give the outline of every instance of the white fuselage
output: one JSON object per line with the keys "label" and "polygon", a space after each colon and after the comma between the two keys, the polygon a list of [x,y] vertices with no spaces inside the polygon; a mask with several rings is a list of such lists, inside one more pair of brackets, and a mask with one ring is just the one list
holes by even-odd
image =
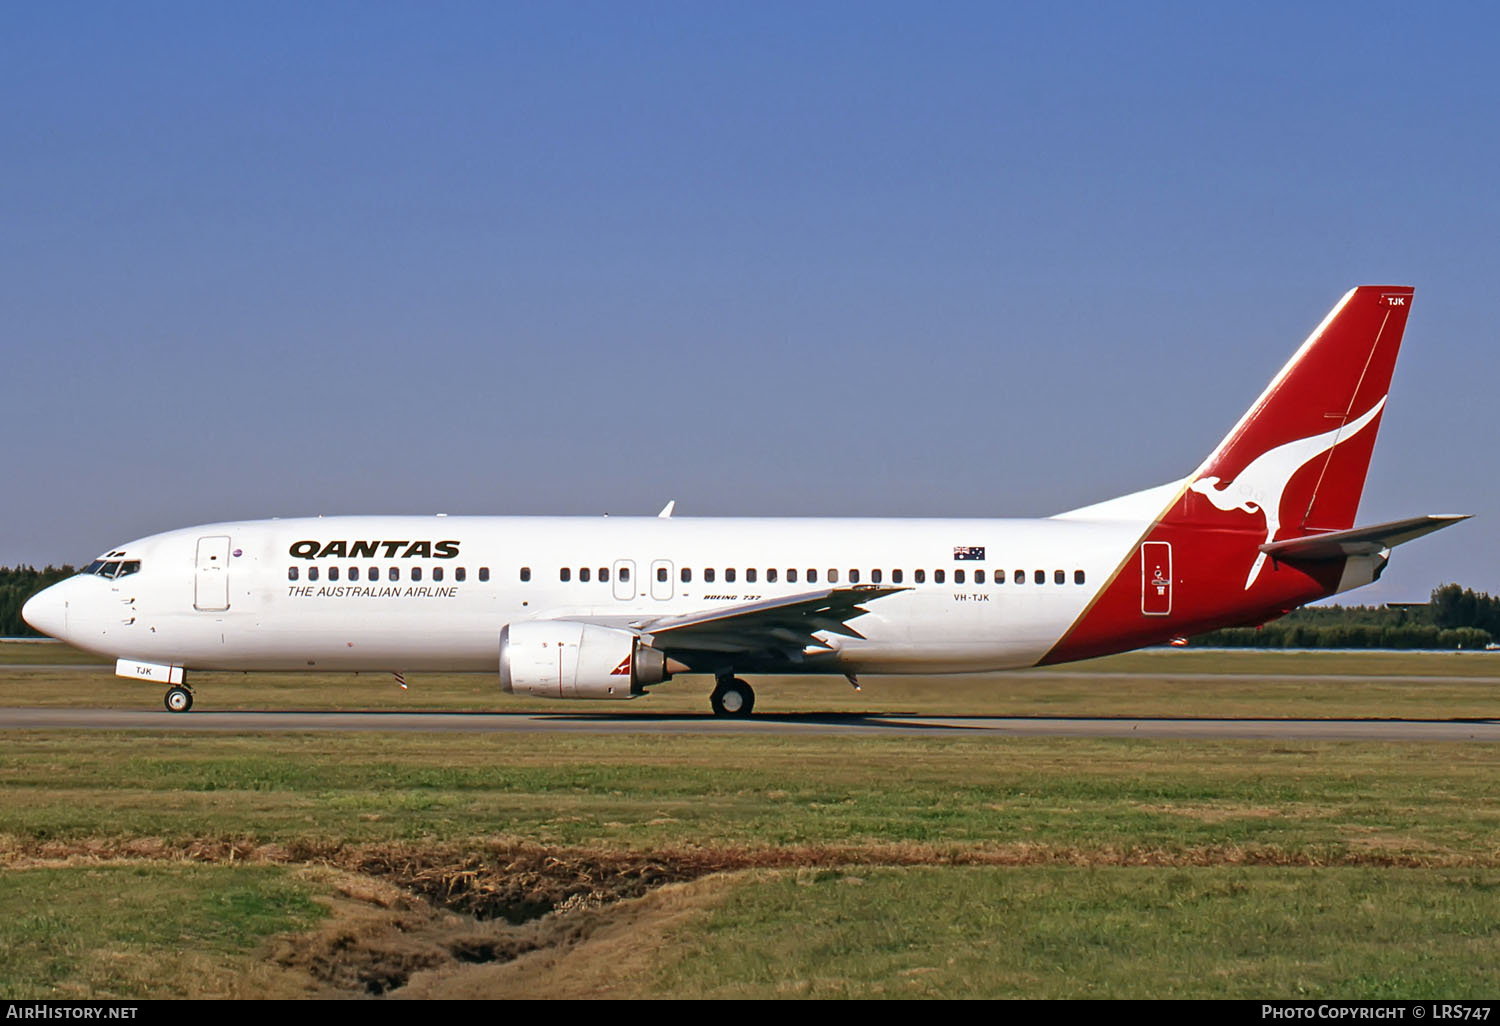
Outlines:
{"label": "white fuselage", "polygon": [[500,630],[510,622],[578,619],[626,624],[653,618],[723,609],[835,585],[884,583],[907,589],[881,598],[850,623],[863,638],[832,634],[793,671],[902,673],[983,671],[1034,665],[1053,647],[1110,578],[1150,523],[1150,516],[1092,519],[1069,516],[1041,520],[580,518],[576,517],[339,517],[224,523],[158,534],[110,551],[118,561],[139,561],[139,571],[115,578],[84,574],[64,581],[27,609],[27,617],[53,635],[100,654],[196,669],[422,671],[496,671]]}
{"label": "white fuselage", "polygon": [[192,705],[184,674],[195,669],[497,672],[504,691],[561,697],[629,698],[679,672],[713,673],[715,712],[748,715],[754,691],[733,673],[976,673],[1090,658],[1229,626],[1263,623],[1307,602],[1374,581],[1393,546],[1457,522],[1462,516],[1426,516],[1355,529],[1354,521],[1410,304],[1409,286],[1362,286],[1347,292],[1204,462],[1182,480],[1043,519],[713,519],[657,518],[343,517],[224,523],[154,535],[109,551],[84,572],[32,596],[21,612],[31,626],[86,649],[114,656],[121,675],[169,683],[166,708],[183,712]]}

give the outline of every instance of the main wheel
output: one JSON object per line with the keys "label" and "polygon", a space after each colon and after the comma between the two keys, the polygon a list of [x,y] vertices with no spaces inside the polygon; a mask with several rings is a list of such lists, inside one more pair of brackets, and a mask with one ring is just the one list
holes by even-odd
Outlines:
{"label": "main wheel", "polygon": [[183,713],[191,709],[193,702],[192,692],[181,686],[173,686],[165,693],[164,705],[168,712]]}
{"label": "main wheel", "polygon": [[744,680],[737,678],[720,680],[711,695],[711,705],[715,715],[729,717],[747,717],[751,715],[755,698],[753,690]]}

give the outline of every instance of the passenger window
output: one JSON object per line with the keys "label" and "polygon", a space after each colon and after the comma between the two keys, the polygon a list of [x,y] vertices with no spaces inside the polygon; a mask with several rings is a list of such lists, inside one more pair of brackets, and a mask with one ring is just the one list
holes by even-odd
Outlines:
{"label": "passenger window", "polygon": [[387,576],[389,581],[396,582],[400,580],[400,568],[396,566],[392,566],[388,568]]}
{"label": "passenger window", "polygon": [[[531,579],[531,567],[522,567],[520,570],[520,582],[529,582]],[[438,581],[442,581],[442,568],[440,567],[435,569],[434,574],[434,579]]]}
{"label": "passenger window", "polygon": [[352,582],[360,580],[360,572],[358,566],[351,566],[348,570],[348,580]]}
{"label": "passenger window", "polygon": [[874,584],[881,584],[883,581],[883,571],[880,569],[873,569],[871,573],[871,582]]}
{"label": "passenger window", "polygon": [[914,579],[916,584],[923,584],[926,580],[926,573],[925,569],[918,569],[914,571]]}
{"label": "passenger window", "polygon": [[904,571],[900,569],[896,569],[892,571],[892,582],[895,584],[902,584],[904,579]]}
{"label": "passenger window", "polygon": [[313,566],[308,568],[308,581],[317,581],[319,578],[319,567]]}
{"label": "passenger window", "polygon": [[1045,571],[1038,569],[1033,572],[1033,583],[1038,584],[1044,584],[1046,579]]}
{"label": "passenger window", "polygon": [[1085,583],[1085,572],[1080,569],[1074,571],[1074,583],[1077,585],[1081,585]]}
{"label": "passenger window", "polygon": [[692,572],[690,568],[683,567],[680,572],[680,579],[683,584],[691,583],[692,579]]}
{"label": "passenger window", "polygon": [[619,570],[618,578],[620,582],[628,582],[630,579],[630,567],[621,567]]}
{"label": "passenger window", "polygon": [[1013,579],[1015,584],[1022,584],[1026,583],[1026,575],[1024,570],[1018,569],[1014,573]]}
{"label": "passenger window", "polygon": [[736,581],[736,568],[726,568],[725,573],[725,579],[726,583],[732,583]]}
{"label": "passenger window", "polygon": [[340,569],[337,566],[329,567],[328,574],[328,579],[331,581],[335,581],[339,580]]}
{"label": "passenger window", "polygon": [[974,572],[974,584],[985,584],[985,570],[979,569]]}
{"label": "passenger window", "polygon": [[1002,569],[997,569],[994,573],[993,583],[997,584],[997,585],[1006,583],[1006,572]]}
{"label": "passenger window", "polygon": [[786,573],[787,573],[786,579],[788,583],[798,583],[798,571],[794,568],[789,568]]}
{"label": "passenger window", "polygon": [[831,584],[837,584],[839,581],[839,577],[838,570],[834,568],[830,568],[827,573],[827,581]]}
{"label": "passenger window", "polygon": [[479,580],[482,582],[488,582],[490,578],[490,571],[488,567],[481,567],[479,570]]}
{"label": "passenger window", "polygon": [[579,569],[579,580],[584,583],[591,581],[591,570],[587,567]]}
{"label": "passenger window", "polygon": [[747,583],[756,583],[758,571],[754,568],[749,568],[746,572],[746,579]]}
{"label": "passenger window", "polygon": [[716,572],[714,568],[705,568],[704,573],[704,579],[705,583],[713,583],[716,578]]}
{"label": "passenger window", "polygon": [[299,567],[295,566],[288,567],[288,580],[293,581],[297,581],[299,578]]}
{"label": "passenger window", "polygon": [[858,584],[860,581],[860,571],[857,569],[851,569],[848,573],[848,583],[853,584]]}
{"label": "passenger window", "polygon": [[375,582],[379,580],[379,568],[371,566],[368,571],[367,580],[371,582]]}
{"label": "passenger window", "polygon": [[934,571],[934,582],[938,584],[943,584],[946,580],[946,572],[942,569],[938,569]]}
{"label": "passenger window", "polygon": [[778,571],[774,568],[767,569],[767,583],[776,583],[778,579]]}
{"label": "passenger window", "polygon": [[664,583],[668,581],[668,571],[666,567],[657,567],[657,582]]}
{"label": "passenger window", "polygon": [[966,583],[966,571],[962,569],[956,569],[954,576],[954,580],[956,584],[962,584]]}
{"label": "passenger window", "polygon": [[410,579],[415,582],[421,581],[423,576],[423,569],[419,566],[411,567],[410,574]]}
{"label": "passenger window", "polygon": [[455,582],[464,582],[466,579],[466,567],[455,567]]}
{"label": "passenger window", "polygon": [[818,572],[812,568],[807,569],[807,583],[812,584],[816,584],[818,581]]}
{"label": "passenger window", "polygon": [[608,583],[610,579],[610,572],[608,567],[599,567],[598,580],[602,583]]}
{"label": "passenger window", "polygon": [[1054,583],[1059,585],[1066,584],[1066,576],[1065,571],[1059,569],[1054,571]]}
{"label": "passenger window", "polygon": [[569,582],[571,579],[571,568],[567,567],[562,567],[559,571],[559,580],[562,582]]}

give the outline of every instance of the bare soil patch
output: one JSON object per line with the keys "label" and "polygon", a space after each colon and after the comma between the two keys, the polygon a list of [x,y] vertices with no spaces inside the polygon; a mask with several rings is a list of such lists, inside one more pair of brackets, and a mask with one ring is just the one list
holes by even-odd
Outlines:
{"label": "bare soil patch", "polygon": [[[0,867],[83,865],[122,861],[254,862],[284,864],[330,875],[332,917],[310,932],[281,938],[270,947],[268,963],[305,980],[309,991],[332,996],[425,996],[466,997],[552,993],[562,978],[576,996],[607,993],[621,977],[594,969],[624,956],[630,945],[621,939],[661,930],[714,900],[714,884],[702,878],[743,870],[937,865],[1040,866],[1336,866],[1428,867],[1478,865],[1472,858],[1355,847],[1325,856],[1270,847],[1230,846],[1176,850],[1075,848],[1020,844],[986,847],[946,847],[919,845],[682,848],[663,851],[552,848],[505,838],[461,846],[406,844],[263,844],[217,838],[172,842],[158,838],[102,839],[79,842],[25,842],[0,837]],[[656,894],[667,885],[701,883]],[[588,944],[588,957],[570,956]]]}

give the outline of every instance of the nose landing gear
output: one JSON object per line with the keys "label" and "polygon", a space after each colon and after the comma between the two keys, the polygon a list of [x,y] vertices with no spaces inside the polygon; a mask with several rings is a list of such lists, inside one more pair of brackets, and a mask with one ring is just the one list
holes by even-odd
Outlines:
{"label": "nose landing gear", "polygon": [[191,709],[193,702],[193,692],[184,685],[175,685],[167,690],[164,699],[164,705],[167,711],[174,713],[185,713]]}

